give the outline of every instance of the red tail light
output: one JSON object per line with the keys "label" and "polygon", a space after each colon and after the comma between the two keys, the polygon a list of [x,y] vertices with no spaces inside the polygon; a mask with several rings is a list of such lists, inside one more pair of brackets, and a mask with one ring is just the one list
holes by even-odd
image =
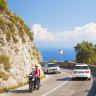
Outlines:
{"label": "red tail light", "polygon": [[90,71],[85,71],[86,73],[90,73]]}
{"label": "red tail light", "polygon": [[73,71],[73,73],[77,73],[77,71]]}

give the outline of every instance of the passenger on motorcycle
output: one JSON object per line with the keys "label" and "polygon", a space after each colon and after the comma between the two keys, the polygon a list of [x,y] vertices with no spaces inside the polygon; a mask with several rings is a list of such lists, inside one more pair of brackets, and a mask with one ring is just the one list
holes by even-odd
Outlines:
{"label": "passenger on motorcycle", "polygon": [[34,70],[35,70],[33,66],[32,69],[32,70],[30,74],[35,75]]}

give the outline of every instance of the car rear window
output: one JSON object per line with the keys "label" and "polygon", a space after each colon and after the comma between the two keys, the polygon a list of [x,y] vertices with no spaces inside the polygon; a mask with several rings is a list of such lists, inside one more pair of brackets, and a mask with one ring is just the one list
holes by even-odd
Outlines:
{"label": "car rear window", "polygon": [[88,66],[75,66],[74,70],[75,69],[89,69]]}
{"label": "car rear window", "polygon": [[57,67],[57,65],[55,64],[48,64],[48,67]]}

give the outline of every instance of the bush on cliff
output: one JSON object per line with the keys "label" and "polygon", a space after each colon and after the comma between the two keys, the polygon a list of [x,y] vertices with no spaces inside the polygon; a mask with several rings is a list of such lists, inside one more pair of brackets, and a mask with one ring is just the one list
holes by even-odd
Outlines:
{"label": "bush on cliff", "polygon": [[4,0],[0,0],[0,11],[6,11],[8,9],[7,4],[8,3]]}
{"label": "bush on cliff", "polygon": [[6,56],[5,54],[1,54],[3,55],[0,55],[0,64],[3,64],[6,71],[7,70],[11,68],[9,61],[9,56]]}

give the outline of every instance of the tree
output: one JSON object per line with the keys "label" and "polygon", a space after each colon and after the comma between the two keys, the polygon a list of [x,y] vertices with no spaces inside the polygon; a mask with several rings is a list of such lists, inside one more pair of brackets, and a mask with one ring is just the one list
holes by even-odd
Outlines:
{"label": "tree", "polygon": [[75,48],[76,56],[76,60],[78,63],[82,63],[93,64],[96,62],[96,46],[94,45],[90,42],[83,41],[82,43],[78,43],[74,48]]}

